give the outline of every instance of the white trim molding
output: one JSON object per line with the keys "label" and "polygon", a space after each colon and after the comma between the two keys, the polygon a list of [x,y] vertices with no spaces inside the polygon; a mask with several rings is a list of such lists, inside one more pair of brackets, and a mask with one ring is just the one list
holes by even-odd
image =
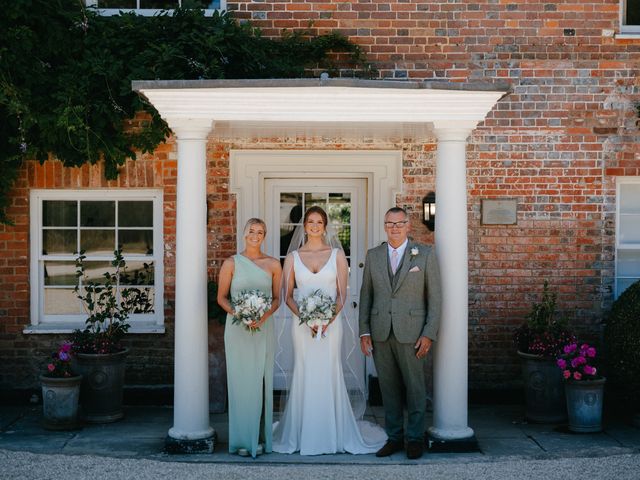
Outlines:
{"label": "white trim molding", "polygon": [[[402,191],[402,152],[393,150],[342,150],[338,151],[318,150],[231,150],[230,155],[230,192],[236,194],[237,208],[237,227],[239,232],[248,219],[255,216],[265,217],[265,203],[264,180],[268,178],[316,177],[357,178],[367,178],[369,183],[367,195],[371,221],[367,232],[368,248],[375,246],[385,239],[383,216],[388,209],[396,205],[396,195]],[[243,241],[242,236],[237,234],[237,245],[240,250]]]}
{"label": "white trim molding", "polygon": [[[115,201],[144,200],[153,201],[153,255],[126,255],[127,260],[153,262],[154,266],[154,313],[133,315],[130,318],[130,333],[164,333],[164,257],[163,218],[163,190],[154,189],[35,189],[30,191],[30,314],[31,322],[22,332],[28,334],[69,333],[76,329],[85,327],[86,314],[73,314],[45,315],[43,308],[43,263],[46,259],[65,261],[75,261],[75,255],[64,255],[42,256],[42,203],[46,200],[63,200],[82,201],[111,200]],[[104,257],[104,261],[111,261],[113,257]]]}

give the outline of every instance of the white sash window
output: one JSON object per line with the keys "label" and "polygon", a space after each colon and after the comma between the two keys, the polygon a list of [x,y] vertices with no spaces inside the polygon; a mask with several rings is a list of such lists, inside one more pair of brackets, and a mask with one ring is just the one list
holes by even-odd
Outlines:
{"label": "white sash window", "polygon": [[615,298],[619,297],[621,293],[633,283],[640,279],[640,177],[617,177],[617,207],[616,230],[616,259]]}
{"label": "white sash window", "polygon": [[211,16],[215,11],[226,10],[226,0],[122,0],[86,0],[87,7],[93,7],[97,9],[100,14],[105,16],[116,15],[122,12],[134,12],[139,15],[152,16],[165,11],[172,13],[173,9],[184,6],[191,8],[198,8],[204,10],[206,16]]}

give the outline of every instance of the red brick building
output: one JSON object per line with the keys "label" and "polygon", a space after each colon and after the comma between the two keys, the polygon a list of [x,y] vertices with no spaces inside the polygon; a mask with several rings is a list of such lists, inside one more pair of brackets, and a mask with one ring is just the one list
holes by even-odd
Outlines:
{"label": "red brick building", "polygon": [[[443,84],[461,81],[470,91],[479,85],[508,86],[508,90],[467,139],[466,162],[468,239],[469,389],[510,389],[520,385],[518,362],[512,340],[513,332],[541,293],[545,278],[558,293],[559,308],[579,333],[597,340],[602,320],[615,297],[640,275],[640,150],[638,146],[640,31],[635,2],[622,0],[564,1],[483,0],[479,2],[415,1],[291,1],[276,2],[228,1],[226,7],[241,21],[249,20],[269,36],[278,36],[283,29],[309,28],[316,33],[340,31],[362,47],[382,79]],[[26,162],[12,192],[9,214],[16,224],[0,228],[0,390],[36,388],[37,375],[53,345],[78,323],[81,311],[59,306],[69,299],[64,278],[70,266],[42,252],[52,230],[67,231],[69,242],[91,229],[98,246],[129,235],[132,244],[153,243],[140,257],[154,257],[158,307],[152,319],[134,319],[126,383],[131,387],[173,385],[177,144],[172,138],[154,152],[127,164],[117,181],[106,181],[99,165],[70,170],[53,159],[43,164]],[[209,277],[215,280],[220,263],[237,249],[239,183],[233,176],[232,156],[254,152],[279,158],[277,152],[315,152],[312,161],[324,162],[322,154],[391,155],[401,175],[400,188],[393,192],[395,203],[410,210],[414,238],[432,244],[435,236],[421,223],[422,198],[435,190],[436,142],[430,131],[403,130],[352,134],[349,130],[254,128],[239,131],[230,123],[211,130],[206,146],[207,264]],[[300,200],[358,208],[363,225],[346,222],[343,229],[361,240],[361,250],[376,241],[370,200],[355,200],[359,185],[323,181],[332,177],[354,178],[342,172],[295,176],[300,159],[295,157],[281,183],[261,184],[263,215],[286,231],[288,220],[279,214]],[[209,372],[212,377],[223,375],[222,326],[209,322]],[[145,219],[125,219],[130,202],[142,202],[149,213]],[[79,214],[74,226],[49,213],[61,206]],[[108,218],[83,217],[83,201]],[[44,272],[59,267],[59,279],[48,284]],[[508,200],[506,214],[486,200]],[[271,255],[280,253],[275,242],[269,244]],[[222,401],[220,391],[214,390],[211,401]],[[270,224],[274,242],[278,227]],[[349,163],[348,155],[334,164]]]}

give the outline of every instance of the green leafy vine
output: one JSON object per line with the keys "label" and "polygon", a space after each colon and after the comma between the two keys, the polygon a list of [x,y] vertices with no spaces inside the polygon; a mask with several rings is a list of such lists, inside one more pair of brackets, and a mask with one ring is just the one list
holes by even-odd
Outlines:
{"label": "green leafy vine", "polygon": [[[131,90],[131,80],[167,79],[296,78],[311,75],[311,69],[322,69],[335,75],[339,68],[347,66],[362,75],[372,74],[360,48],[339,34],[311,35],[307,32],[286,32],[278,39],[265,38],[252,25],[239,23],[226,13],[206,18],[200,10],[178,9],[174,13],[147,17],[126,13],[111,17],[100,16],[85,8],[83,0],[23,0],[5,3],[0,23],[0,223],[11,223],[8,213],[9,193],[25,159],[36,159],[43,163],[51,155],[70,168],[104,160],[106,178],[117,178],[119,168],[128,159],[134,159],[136,151],[151,152],[169,135],[169,129],[156,110]],[[139,112],[148,112],[148,119],[132,128],[126,124]],[[347,65],[340,63],[336,53],[348,54]]]}

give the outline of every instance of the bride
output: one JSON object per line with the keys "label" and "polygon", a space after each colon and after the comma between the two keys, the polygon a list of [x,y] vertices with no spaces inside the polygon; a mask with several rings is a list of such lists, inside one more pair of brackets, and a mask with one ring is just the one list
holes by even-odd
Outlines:
{"label": "bride", "polygon": [[[335,236],[327,233],[328,221],[326,212],[320,207],[311,207],[305,213],[303,223],[292,241],[293,250],[285,259],[283,282],[284,297],[289,308],[295,316],[288,328],[284,313],[280,315],[279,336],[288,334],[292,335],[294,360],[293,371],[287,379],[288,390],[281,402],[281,420],[274,425],[273,438],[273,452],[288,453],[299,451],[301,455],[331,454],[341,452],[356,454],[374,453],[383,446],[387,437],[381,427],[357,420],[364,412],[365,399],[363,383],[348,366],[350,355],[359,354],[354,333],[348,322],[343,308],[345,301],[348,276],[348,261]],[[319,291],[335,301],[335,313],[327,325],[310,327],[305,324],[299,325],[301,299]],[[349,377],[349,391],[344,377]],[[298,291],[294,298],[294,286]]]}

